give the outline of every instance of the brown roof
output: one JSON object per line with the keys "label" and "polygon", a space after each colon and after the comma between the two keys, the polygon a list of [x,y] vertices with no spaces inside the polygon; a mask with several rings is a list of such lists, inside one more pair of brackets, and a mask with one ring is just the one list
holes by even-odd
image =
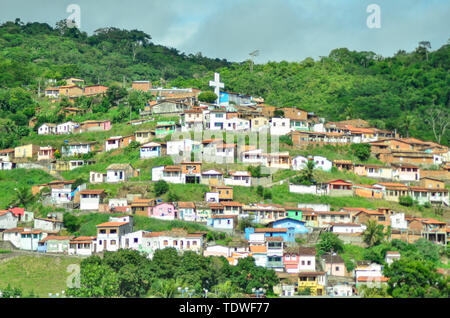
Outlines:
{"label": "brown roof", "polygon": [[262,233],[275,232],[284,233],[282,232],[287,232],[287,229],[285,228],[255,228],[255,233]]}
{"label": "brown roof", "polygon": [[235,218],[238,216],[232,215],[212,215],[211,218],[214,219],[224,219]]}
{"label": "brown roof", "polygon": [[283,238],[281,237],[266,237],[265,240],[269,242],[273,241],[275,242],[279,241],[283,241]]}
{"label": "brown roof", "polygon": [[241,207],[244,205],[240,203],[239,202],[231,201],[223,201],[220,203],[224,206],[228,206]]}
{"label": "brown roof", "polygon": [[292,246],[294,247],[286,247],[284,251],[285,255],[287,253],[293,254],[304,255],[316,255],[316,248],[314,247]]}
{"label": "brown roof", "polygon": [[194,209],[195,207],[194,203],[192,202],[178,202],[178,208],[190,208]]}
{"label": "brown roof", "polygon": [[87,189],[79,192],[81,193],[79,194],[102,194],[106,191],[103,189]]}
{"label": "brown roof", "polygon": [[127,222],[107,222],[99,224],[95,227],[114,227],[121,226],[129,223]]}
{"label": "brown roof", "polygon": [[181,167],[172,165],[169,165],[164,167],[164,171],[181,171]]}
{"label": "brown roof", "polygon": [[43,242],[51,240],[71,240],[75,237],[73,236],[60,236],[50,235],[40,241]]}

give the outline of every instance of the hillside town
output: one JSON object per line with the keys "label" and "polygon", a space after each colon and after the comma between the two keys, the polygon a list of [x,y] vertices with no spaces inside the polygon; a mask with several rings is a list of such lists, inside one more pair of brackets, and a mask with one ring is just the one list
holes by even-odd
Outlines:
{"label": "hillside town", "polygon": [[[332,122],[295,106],[277,107],[265,104],[264,98],[226,91],[218,72],[209,85],[215,92],[216,100],[203,101],[201,90],[193,88],[169,88],[155,87],[147,80],[134,81],[130,90],[150,93],[152,98],[139,113],[140,118],[125,121],[134,133],[127,135],[110,134],[116,124],[107,118],[76,122],[44,123],[37,127],[37,138],[64,135],[63,145],[31,143],[0,151],[0,170],[31,169],[43,170],[53,177],[53,181],[28,186],[33,196],[38,197],[42,205],[53,210],[44,216],[21,206],[9,206],[0,211],[0,239],[14,250],[85,257],[126,249],[140,251],[151,260],[158,249],[174,248],[181,254],[189,250],[204,256],[223,256],[231,266],[236,266],[241,258],[253,257],[257,266],[274,270],[280,282],[272,289],[277,296],[286,297],[298,295],[306,291],[312,296],[361,296],[361,286],[386,285],[389,280],[383,273],[383,267],[399,259],[402,255],[396,250],[385,251],[382,262],[361,260],[349,271],[339,251],[319,252],[317,245],[324,233],[331,233],[347,244],[366,247],[365,234],[373,224],[381,225],[388,241],[399,240],[411,244],[421,239],[446,248],[450,238],[450,227],[448,223],[450,168],[450,149],[435,142],[402,136],[398,132],[371,127],[367,121],[359,119]],[[104,96],[109,88],[103,85],[84,85],[84,79],[67,77],[64,85],[47,87],[42,94],[52,103],[65,98],[72,103],[82,96]],[[133,191],[132,185],[168,186],[167,185],[204,189],[202,200],[183,201],[161,200],[160,195],[150,196]],[[107,215],[109,221],[96,224],[95,236],[67,235],[64,213],[84,215],[97,213]],[[136,219],[141,217],[166,221],[180,221],[204,225],[208,231],[192,231],[182,227],[161,231],[136,230]],[[316,154],[315,150],[329,146],[350,147],[359,145],[368,152],[365,159],[338,159]],[[150,162],[145,173],[132,161],[109,161],[100,167],[97,160],[114,160],[116,154],[129,149],[135,152],[139,162]],[[276,186],[286,186],[290,195],[297,196],[296,202],[273,203],[272,198],[263,194]],[[246,188],[259,190],[264,197],[254,201],[240,202],[236,196]],[[348,205],[346,198],[353,198],[386,204],[375,208]],[[88,171],[88,177],[65,179],[60,175],[69,171],[73,177],[80,170]],[[82,113],[86,110],[75,107],[64,107],[65,116]],[[208,237],[209,231],[223,233],[227,240],[213,240]],[[130,190],[116,194],[111,187],[130,185]],[[434,216],[423,216],[419,211],[425,208],[436,212]],[[103,133],[104,139],[82,138],[93,133]],[[174,163],[163,164],[157,159],[172,158]]]}

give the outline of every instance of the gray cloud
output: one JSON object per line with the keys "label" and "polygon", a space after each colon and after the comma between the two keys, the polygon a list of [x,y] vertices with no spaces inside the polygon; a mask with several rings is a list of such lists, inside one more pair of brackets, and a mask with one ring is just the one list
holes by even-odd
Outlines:
{"label": "gray cloud", "polygon": [[[242,61],[249,57],[248,53],[256,49],[260,49],[260,55],[255,62],[278,61],[299,61],[309,56],[315,58],[328,54],[334,48],[346,47],[352,50],[368,50],[386,56],[394,54],[398,49],[413,50],[421,40],[429,40],[434,48],[440,47],[448,38],[450,7],[447,0],[350,0],[346,1],[326,0],[196,0],[131,0],[127,1],[51,0],[32,1],[18,0],[0,0],[0,21],[13,20],[18,16],[25,22],[33,21],[46,22],[52,25],[57,21],[70,15],[66,12],[67,5],[73,3],[80,5],[82,30],[90,33],[101,27],[112,26],[128,29],[140,29],[151,35],[155,43],[174,47],[187,53],[202,52],[205,56],[224,58],[233,61]],[[370,29],[366,27],[367,6],[373,3],[380,5],[382,29]]]}

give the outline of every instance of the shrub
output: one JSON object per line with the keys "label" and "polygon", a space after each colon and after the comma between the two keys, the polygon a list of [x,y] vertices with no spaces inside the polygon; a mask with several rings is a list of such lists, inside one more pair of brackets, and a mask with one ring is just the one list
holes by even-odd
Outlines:
{"label": "shrub", "polygon": [[407,196],[400,196],[399,200],[399,204],[405,206],[413,206],[414,202],[412,198],[413,197]]}

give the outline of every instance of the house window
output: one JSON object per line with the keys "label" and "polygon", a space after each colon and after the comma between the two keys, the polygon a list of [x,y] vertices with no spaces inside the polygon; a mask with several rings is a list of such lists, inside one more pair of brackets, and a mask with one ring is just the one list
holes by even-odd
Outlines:
{"label": "house window", "polygon": [[115,240],[111,240],[111,245],[116,245],[116,241]]}
{"label": "house window", "polygon": [[134,240],[134,243],[138,243],[138,238],[134,238],[133,242]]}
{"label": "house window", "polygon": [[163,242],[164,246],[166,246],[168,245],[168,241],[166,240],[164,240],[164,244]]}
{"label": "house window", "polygon": [[311,265],[311,261],[307,261],[307,265]]}

